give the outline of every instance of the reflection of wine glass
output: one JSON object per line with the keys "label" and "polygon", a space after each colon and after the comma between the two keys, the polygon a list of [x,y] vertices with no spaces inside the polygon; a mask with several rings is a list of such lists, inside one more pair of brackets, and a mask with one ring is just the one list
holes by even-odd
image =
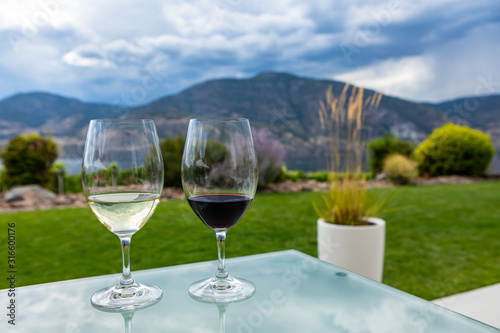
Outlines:
{"label": "reflection of wine glass", "polygon": [[124,310],[116,309],[110,309],[102,308],[98,307],[93,304],[92,303],[93,307],[100,311],[108,313],[120,313],[122,316],[124,320],[125,329],[125,333],[132,333],[132,320],[134,315],[137,311],[144,310],[153,306],[161,300],[159,298],[155,301],[145,306],[138,308],[128,309]]}
{"label": "reflection of wine glass", "polygon": [[206,301],[203,300],[193,296],[194,295],[190,295],[193,299],[199,302],[207,304],[214,304],[217,306],[219,314],[219,333],[225,333],[226,329],[226,313],[228,308],[230,304],[236,303],[243,302],[247,300],[253,296],[253,294],[251,294],[244,299],[240,299],[235,301],[218,302]]}
{"label": "reflection of wine glass", "polygon": [[215,276],[209,279],[196,282],[189,287],[189,293],[194,297],[208,301],[221,302],[246,298],[255,292],[255,286],[249,281],[233,278],[227,273],[225,265],[225,246],[226,232],[244,215],[255,195],[258,173],[256,157],[249,123],[247,119],[192,119],[189,124],[182,162],[182,180],[184,191],[190,205],[199,218],[216,233],[218,248],[218,268]]}
{"label": "reflection of wine glass", "polygon": [[109,309],[128,309],[145,306],[157,302],[162,296],[162,291],[158,287],[135,282],[130,273],[130,239],[147,221],[153,213],[159,201],[163,185],[163,164],[156,129],[152,120],[91,120],[89,127],[84,152],[82,168],[82,179],[84,194],[91,209],[102,224],[121,239],[123,262],[123,273],[118,285],[99,290],[92,296],[91,301],[94,306]]}

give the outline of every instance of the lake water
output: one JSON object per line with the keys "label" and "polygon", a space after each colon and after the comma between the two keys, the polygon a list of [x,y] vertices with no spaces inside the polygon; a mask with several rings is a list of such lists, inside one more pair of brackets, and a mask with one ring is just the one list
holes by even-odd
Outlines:
{"label": "lake water", "polygon": [[55,162],[61,162],[65,164],[66,174],[74,175],[79,174],[81,174],[82,160],[83,159],[77,158],[74,158],[70,159],[59,159]]}
{"label": "lake water", "polygon": [[326,158],[322,157],[314,156],[315,157],[303,158],[298,158],[286,157],[285,160],[286,166],[288,170],[301,170],[306,172],[315,171],[326,170],[327,168]]}
{"label": "lake water", "polygon": [[[294,158],[286,159],[287,170],[296,170],[311,171],[326,170],[326,161],[324,158],[312,157],[310,158],[304,158],[298,159]],[[81,166],[82,160],[77,158],[71,159],[60,159],[56,162],[63,162],[66,166],[66,173],[72,175],[81,173]]]}
{"label": "lake water", "polygon": [[[323,157],[311,157],[309,158],[286,158],[285,162],[288,170],[294,170],[313,171],[326,170],[326,159]],[[82,160],[78,158],[72,158],[70,159],[58,159],[57,162],[63,162],[66,166],[66,173],[72,175],[81,174],[81,166]],[[500,173],[500,156],[495,156],[493,160],[490,168],[490,172],[496,173]],[[1,159],[0,161],[0,166],[2,166]]]}
{"label": "lake water", "polygon": [[[310,158],[304,158],[298,159],[294,158],[286,159],[287,170],[296,170],[311,171],[326,170],[326,161],[324,158],[312,157]],[[60,159],[56,162],[63,162],[66,166],[66,173],[72,175],[81,173],[81,166],[82,160],[77,158],[71,159]]]}

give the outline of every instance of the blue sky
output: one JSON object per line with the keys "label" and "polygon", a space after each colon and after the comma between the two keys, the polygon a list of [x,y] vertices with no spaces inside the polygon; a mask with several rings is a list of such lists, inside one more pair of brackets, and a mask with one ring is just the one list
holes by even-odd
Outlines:
{"label": "blue sky", "polygon": [[0,5],[0,100],[17,92],[45,91],[90,101],[132,105],[143,104],[163,96],[176,93],[192,85],[206,80],[227,77],[247,78],[264,71],[281,71],[309,77],[346,80],[396,96],[417,101],[443,101],[458,97],[500,92],[500,1],[404,0],[314,0],[276,0],[271,2],[242,0],[151,0],[143,2],[128,0],[85,1],[69,0],[4,0]]}

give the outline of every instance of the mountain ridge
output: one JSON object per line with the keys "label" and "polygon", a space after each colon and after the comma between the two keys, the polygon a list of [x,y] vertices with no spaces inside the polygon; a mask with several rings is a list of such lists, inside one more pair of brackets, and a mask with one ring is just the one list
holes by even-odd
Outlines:
{"label": "mountain ridge", "polygon": [[[346,84],[339,81],[309,78],[305,78],[289,73],[264,72],[251,78],[227,78],[211,80],[194,85],[176,94],[163,97],[144,105],[128,108],[99,103],[87,103],[77,99],[43,92],[19,93],[0,101],[0,147],[17,134],[28,131],[51,132],[58,144],[62,146],[62,157],[81,157],[88,121],[94,118],[153,118],[161,138],[178,135],[185,133],[189,119],[195,117],[248,117],[254,127],[267,129],[284,144],[288,154],[288,160],[311,158],[325,155],[325,134],[319,123],[318,110],[329,86],[337,96]],[[412,102],[397,97],[383,96],[379,108],[369,115],[367,126],[371,137],[376,137],[390,131],[403,138],[420,142],[435,128],[447,122],[452,121],[490,132],[496,147],[500,149],[500,94],[482,97],[466,97],[434,104]],[[467,105],[478,100],[473,112],[461,114],[453,111],[454,105]],[[374,94],[373,90],[365,89],[365,97]]]}

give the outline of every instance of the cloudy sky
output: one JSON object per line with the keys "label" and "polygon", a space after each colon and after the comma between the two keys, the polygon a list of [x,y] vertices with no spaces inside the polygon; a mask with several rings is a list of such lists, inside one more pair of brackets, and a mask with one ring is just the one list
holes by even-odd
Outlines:
{"label": "cloudy sky", "polygon": [[0,5],[0,100],[17,92],[45,91],[90,101],[120,104],[142,104],[166,95],[176,93],[192,85],[206,80],[225,77],[247,78],[264,71],[281,71],[309,77],[345,80],[383,91],[387,94],[417,101],[442,101],[457,97],[500,92],[500,0],[471,1],[454,0],[283,0],[267,1],[233,0],[149,0],[144,2],[128,0],[85,1],[71,0],[3,0]]}

